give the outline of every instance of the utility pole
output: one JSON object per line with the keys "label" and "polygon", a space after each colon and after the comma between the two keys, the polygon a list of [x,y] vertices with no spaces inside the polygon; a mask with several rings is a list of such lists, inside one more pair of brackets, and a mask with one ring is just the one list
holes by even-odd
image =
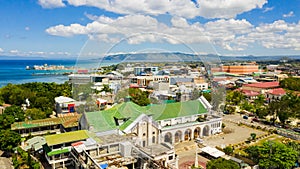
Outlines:
{"label": "utility pole", "polygon": [[196,149],[195,153],[196,151],[195,156],[196,154],[195,158],[195,162],[194,167],[198,168],[198,153],[197,155],[198,146],[196,142]]}

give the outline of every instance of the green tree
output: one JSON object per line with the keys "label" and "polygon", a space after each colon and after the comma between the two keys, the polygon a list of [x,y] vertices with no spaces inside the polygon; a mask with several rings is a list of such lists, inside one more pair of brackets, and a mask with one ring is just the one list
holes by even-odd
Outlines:
{"label": "green tree", "polygon": [[[267,169],[269,168],[280,169],[290,168],[294,166],[296,161],[298,158],[299,152],[298,152],[282,143],[270,141],[266,141],[260,146],[258,146],[254,148],[250,148],[246,149],[246,151],[249,155],[251,159],[256,159],[255,161],[258,163],[259,167]],[[256,152],[254,151],[252,150],[256,150]],[[251,151],[248,150],[250,149]]]}
{"label": "green tree", "polygon": [[3,150],[1,151],[12,152],[13,148],[17,147],[21,141],[21,136],[17,133],[13,131],[9,130],[1,130],[0,135],[0,149]]}
{"label": "green tree", "polygon": [[33,109],[28,109],[25,111],[25,115],[28,120],[33,120],[42,119],[46,118],[46,113],[42,111],[41,110],[36,108],[31,108]]}
{"label": "green tree", "polygon": [[198,89],[194,88],[194,89],[191,93],[191,100],[195,100],[199,98],[201,94],[201,93]]}
{"label": "green tree", "polygon": [[246,101],[243,101],[240,105],[241,109],[246,110],[250,112],[254,112],[255,110],[255,109],[254,105]]}
{"label": "green tree", "polygon": [[211,96],[212,98],[211,94],[212,93],[202,93],[202,94],[208,102],[211,102],[212,99]]}
{"label": "green tree", "polygon": [[0,129],[10,129],[12,123],[13,124],[15,121],[15,117],[12,115],[7,115],[4,114],[0,115]]}
{"label": "green tree", "polygon": [[289,77],[290,78],[286,78],[280,81],[280,86],[283,88],[289,89],[290,90],[299,91],[300,87],[299,89],[300,85],[300,80],[299,78]]}
{"label": "green tree", "polygon": [[20,121],[24,121],[25,117],[24,115],[24,111],[18,106],[13,105],[11,106],[6,108],[3,114],[3,116],[7,116],[10,115],[14,117],[15,121],[19,122]]}
{"label": "green tree", "polygon": [[116,98],[114,99],[118,102],[122,100],[129,95],[130,97],[131,95],[131,101],[141,106],[145,106],[149,104],[150,104],[149,93],[147,91],[143,91],[137,88],[128,88],[130,89],[125,89],[118,92]]}
{"label": "green tree", "polygon": [[260,94],[260,96],[259,94],[255,100],[254,99],[254,104],[258,106],[263,106],[264,102],[265,104],[265,99],[266,99],[264,95]]}
{"label": "green tree", "polygon": [[22,149],[19,147],[17,147],[16,150],[17,153],[15,154],[13,154],[12,159],[14,168],[18,168],[16,169],[23,168],[36,169],[40,169],[40,164],[32,158],[30,154],[30,150],[27,152]]}
{"label": "green tree", "polygon": [[229,105],[225,105],[225,110],[229,112],[231,114],[235,113],[236,109],[236,107],[234,106]]}
{"label": "green tree", "polygon": [[246,147],[245,151],[248,155],[250,159],[256,163],[258,163],[259,158],[258,160],[260,154],[259,153],[259,147],[257,146],[251,146],[247,148]]}
{"label": "green tree", "polygon": [[252,133],[250,134],[251,140],[255,140],[256,138],[256,133]]}
{"label": "green tree", "polygon": [[238,105],[245,100],[245,97],[241,92],[237,91],[230,91],[232,92],[228,92],[226,95],[226,100],[227,104],[232,105]]}
{"label": "green tree", "polygon": [[225,154],[230,155],[233,153],[233,148],[230,146],[228,146],[223,149],[223,150]]}
{"label": "green tree", "polygon": [[209,169],[240,169],[239,165],[236,163],[232,161],[221,158],[217,158],[219,159],[212,160],[207,163],[206,168]]}
{"label": "green tree", "polygon": [[140,89],[134,88],[129,88],[129,94],[132,98],[132,101],[137,104],[141,106],[145,106],[149,104],[150,104],[150,99],[148,98],[149,94],[149,93],[145,91],[141,91]]}
{"label": "green tree", "polygon": [[110,85],[104,84],[102,90],[101,88],[100,92],[104,92],[102,91],[107,92],[112,92],[112,89],[108,86]]}

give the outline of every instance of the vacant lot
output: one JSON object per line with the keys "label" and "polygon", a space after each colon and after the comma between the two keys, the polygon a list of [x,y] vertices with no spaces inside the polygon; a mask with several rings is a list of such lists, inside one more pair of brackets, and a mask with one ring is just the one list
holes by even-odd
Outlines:
{"label": "vacant lot", "polygon": [[226,128],[232,131],[231,133],[227,134],[222,134],[216,135],[209,137],[205,137],[204,140],[204,145],[215,147],[215,146],[224,147],[230,144],[234,144],[247,140],[250,136],[251,133],[256,133],[257,137],[261,135],[265,134],[265,132],[248,127],[247,127],[243,125],[239,126],[236,124],[229,122],[223,121],[223,122],[226,126]]}

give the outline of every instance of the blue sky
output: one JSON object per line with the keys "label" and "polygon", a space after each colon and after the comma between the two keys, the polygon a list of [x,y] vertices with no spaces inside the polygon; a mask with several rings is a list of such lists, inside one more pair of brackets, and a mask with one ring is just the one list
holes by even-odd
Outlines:
{"label": "blue sky", "polygon": [[300,55],[300,0],[192,0],[130,0],[126,1],[118,0],[0,0],[0,55],[11,56],[39,56],[55,58],[65,58],[82,56],[89,57],[99,56],[109,53],[117,53],[159,51],[164,51],[194,53],[216,53],[222,55]]}

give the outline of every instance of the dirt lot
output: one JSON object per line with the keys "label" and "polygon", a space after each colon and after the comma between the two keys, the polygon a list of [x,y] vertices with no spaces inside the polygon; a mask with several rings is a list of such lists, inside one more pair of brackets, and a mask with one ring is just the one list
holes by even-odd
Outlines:
{"label": "dirt lot", "polygon": [[[235,144],[246,140],[250,137],[250,133],[254,133],[258,136],[265,134],[265,132],[247,127],[245,126],[239,126],[236,124],[230,122],[224,121],[223,122],[226,126],[226,128],[232,131],[232,133],[226,134],[220,134],[204,138],[204,144],[201,146],[210,146],[214,147],[217,146],[224,147],[230,144]],[[197,146],[195,142],[194,141],[191,141],[187,142],[183,142],[176,145],[175,146],[175,151],[179,158],[179,168],[182,169],[188,168],[195,162],[195,158],[196,150],[200,153],[200,147],[196,148]],[[198,164],[204,167],[209,160],[199,155],[198,156]]]}
{"label": "dirt lot", "polygon": [[232,133],[226,134],[220,134],[204,138],[204,145],[215,147],[216,146],[222,147],[226,146],[230,144],[233,144],[247,140],[247,138],[249,138],[251,133],[256,133],[257,137],[258,136],[265,134],[265,132],[247,127],[242,125],[243,126],[237,126],[239,125],[229,122],[223,121],[223,122],[226,126],[226,128],[232,131]]}

